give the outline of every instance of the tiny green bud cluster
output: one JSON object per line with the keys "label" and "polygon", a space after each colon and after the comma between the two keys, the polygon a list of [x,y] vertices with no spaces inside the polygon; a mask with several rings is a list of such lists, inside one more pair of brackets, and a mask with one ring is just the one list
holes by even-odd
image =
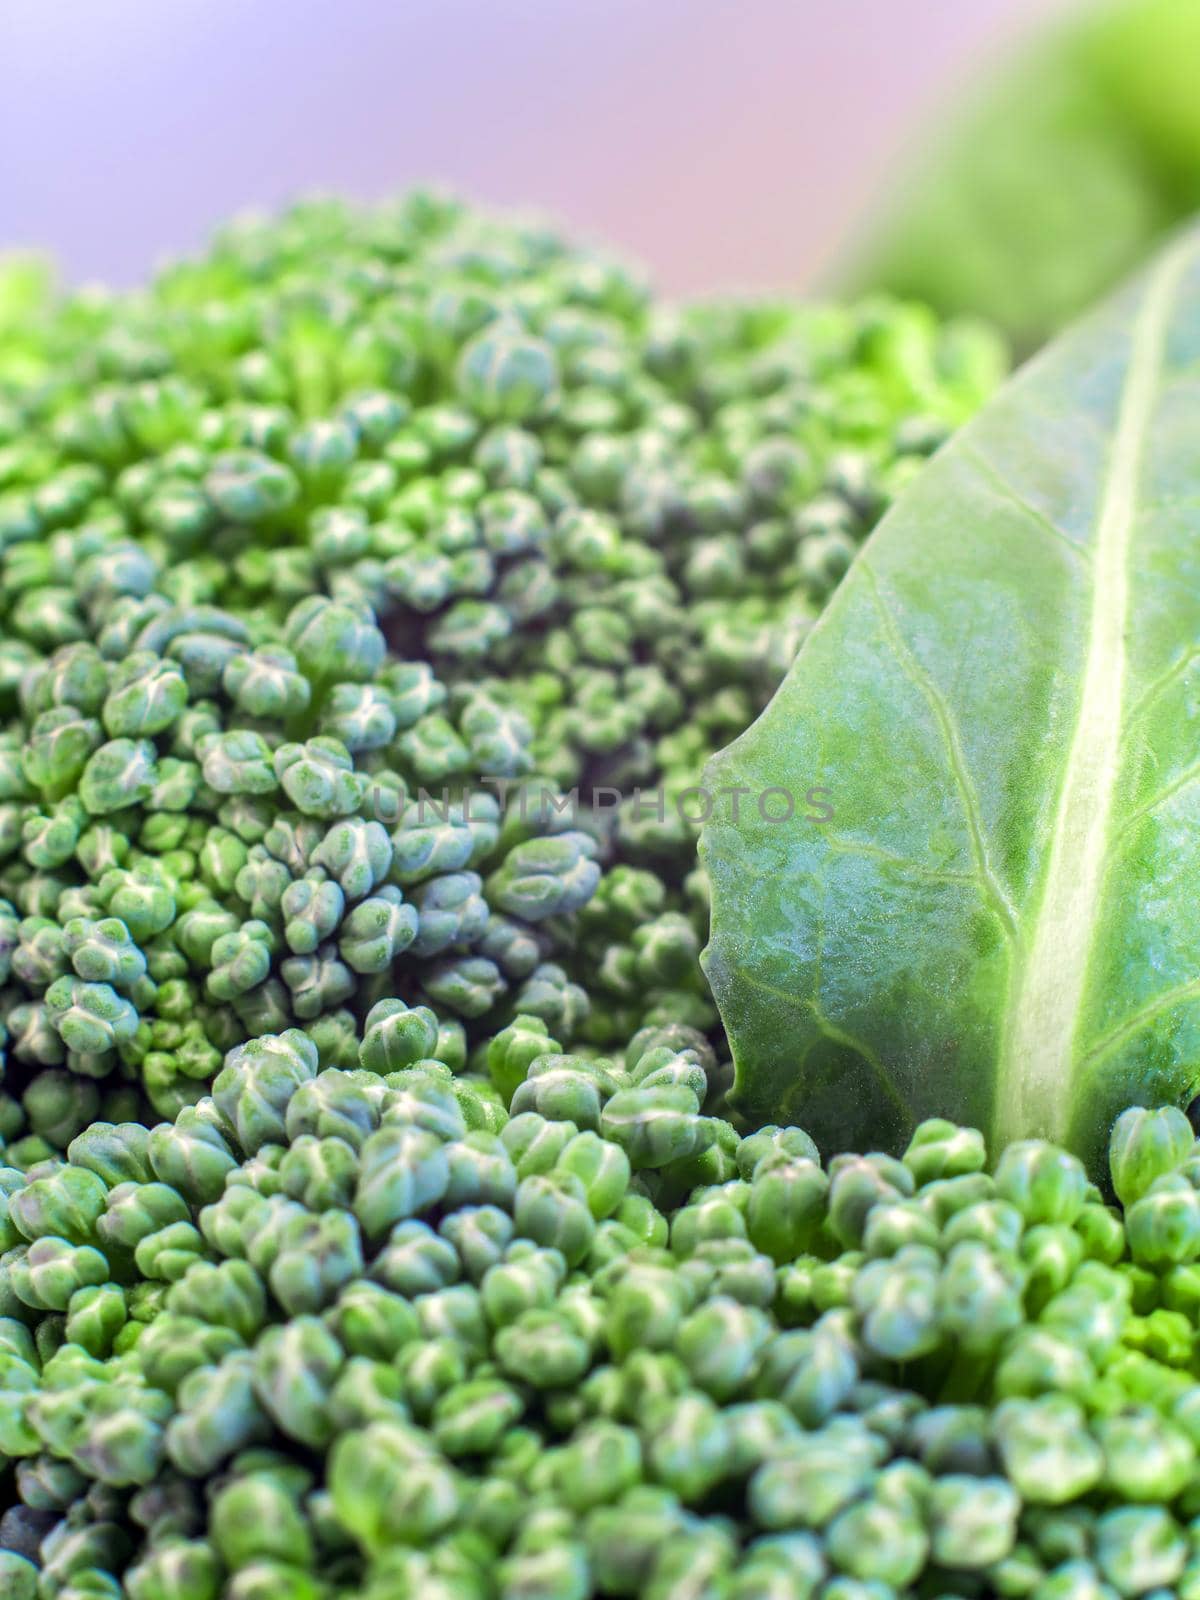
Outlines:
{"label": "tiny green bud cluster", "polygon": [[745,1138],[710,1109],[718,1075],[703,1036],[648,1030],[619,1058],[564,1054],[538,1018],[521,1017],[490,1042],[482,1072],[456,1071],[437,1057],[437,1019],[394,1003],[380,1007],[360,1041],[360,1066],[326,1067],[301,1029],[232,1049],[208,1096],[158,1127],[96,1124],[72,1142],[67,1157],[0,1173],[0,1448],[15,1462],[18,1503],[0,1523],[7,1592],[45,1595],[386,1597],[417,1592],[484,1600],[701,1593],[737,1600],[776,1596],[1191,1595],[1200,1583],[1200,1384],[1196,1376],[1200,1208],[1190,1208],[1200,1149],[1178,1112],[1130,1110],[1114,1129],[1111,1171],[1128,1209],[1110,1208],[1071,1155],[1038,1141],[1007,1148],[990,1174],[979,1134],[941,1121],[919,1126],[904,1156],[838,1155],[826,1167],[800,1129],[765,1128]]}

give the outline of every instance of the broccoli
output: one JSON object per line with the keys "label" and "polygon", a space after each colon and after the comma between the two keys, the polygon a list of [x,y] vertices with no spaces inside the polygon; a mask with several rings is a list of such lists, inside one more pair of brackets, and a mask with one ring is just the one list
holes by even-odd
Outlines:
{"label": "broccoli", "polygon": [[678,1597],[1093,1596],[1196,1593],[1200,1384],[1195,1380],[1200,1148],[1183,1113],[1130,1111],[1116,1126],[1111,1167],[1126,1210],[1106,1206],[1075,1157],[1040,1141],[1010,1146],[988,1176],[982,1138],[943,1121],[922,1124],[903,1157],[838,1155],[826,1167],[799,1129],[765,1128],[745,1137],[705,1109],[715,1059],[702,1036],[649,1028],[617,1059],[564,1054],[537,1018],[520,1018],[491,1040],[486,1076],[414,1055],[427,1022],[400,1008],[366,1027],[360,1056],[374,1061],[380,1030],[407,1041],[397,1070],[327,1067],[299,1028],[233,1048],[207,1095],[168,1124],[92,1124],[59,1159],[3,1173],[0,1448],[14,1461],[17,1502],[0,1523],[5,1594],[169,1600],[239,1597]]}
{"label": "broccoli", "polygon": [[226,1051],[264,1033],[304,1028],[329,1066],[355,1058],[354,1029],[379,1000],[399,994],[444,1016],[450,1064],[517,1014],[542,1016],[565,1044],[620,1047],[642,1026],[674,1019],[712,1030],[717,1018],[695,962],[706,919],[682,797],[712,752],[748,725],[776,685],[808,624],[892,494],[997,379],[1003,355],[989,331],[881,300],[845,309],[766,304],[663,308],[630,271],[533,225],[488,220],[456,202],[421,193],[365,215],[324,201],[226,229],[205,259],[173,265],[141,296],[47,299],[27,265],[11,269],[13,311],[0,335],[0,976],[7,1059],[3,1122],[15,1166],[40,1161],[96,1119],[171,1117],[204,1097]]}
{"label": "broccoli", "polygon": [[[0,1593],[166,1600],[632,1595],[881,1597],[936,1582],[962,1593],[1129,1593],[1187,1582],[1188,1364],[1191,1136],[1153,1114],[1125,1125],[1113,1168],[1125,1224],[1056,1151],[1007,1154],[992,1180],[971,1131],[926,1125],[905,1159],[819,1155],[799,1129],[738,1130],[723,1114],[730,1065],[698,962],[707,909],[688,811],[708,755],[750,723],[889,499],[997,381],[1004,353],[989,330],[881,299],[850,308],[725,304],[665,309],[628,270],[532,224],[497,221],[420,193],[368,214],[325,202],[238,224],[138,296],[52,298],[23,264],[0,290],[0,1458]],[[1077,1333],[1109,1291],[1119,1302],[1089,1345]],[[1049,1402],[1078,1375],[1069,1418]],[[1097,1453],[1122,1469],[1082,1482]]]}

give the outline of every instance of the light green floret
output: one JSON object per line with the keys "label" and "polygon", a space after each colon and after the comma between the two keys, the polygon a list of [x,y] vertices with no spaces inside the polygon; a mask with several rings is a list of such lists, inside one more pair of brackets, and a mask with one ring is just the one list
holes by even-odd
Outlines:
{"label": "light green floret", "polygon": [[1044,1143],[1012,1147],[990,1173],[979,1135],[940,1121],[921,1125],[903,1158],[842,1154],[824,1167],[802,1131],[768,1127],[746,1138],[709,1111],[711,1055],[702,1036],[650,1030],[620,1060],[564,1056],[540,1019],[521,1017],[488,1045],[485,1075],[438,1058],[448,1033],[434,1015],[393,1002],[376,1008],[356,1066],[327,1067],[302,1029],[260,1038],[230,1052],[207,1097],[159,1127],[95,1124],[60,1158],[0,1172],[0,1448],[15,1461],[16,1505],[0,1522],[10,1591],[41,1596],[426,1595],[497,1597],[714,1594],[720,1600],[889,1595],[1186,1596],[1200,1590],[1200,1406],[1194,1313],[1200,1232],[1160,1207],[1200,1166],[1174,1112],[1129,1111],[1113,1131],[1113,1182],[1140,1191],[1126,1214],[1105,1205],[1074,1158]]}
{"label": "light green floret", "polygon": [[[224,1051],[259,1034],[306,1027],[329,1065],[377,1000],[398,993],[464,1019],[477,1045],[520,1014],[542,1017],[563,1047],[618,1048],[643,1025],[717,1026],[696,962],[707,911],[690,873],[704,759],[753,720],[857,546],[898,488],[998,379],[1003,356],[987,331],[883,300],[849,308],[727,304],[678,310],[657,304],[630,271],[534,226],[486,219],[455,202],[419,193],[371,214],[324,202],[225,230],[205,258],[172,266],[142,295],[53,299],[32,268],[4,268],[0,298],[0,971],[11,1160],[32,1163],[97,1114],[170,1116],[203,1096]],[[60,931],[83,921],[143,956],[137,980],[80,970]],[[74,1118],[60,1089],[55,1117],[38,1110],[43,1074],[79,1076]]]}
{"label": "light green floret", "polygon": [[453,202],[417,194],[371,214],[324,202],[226,230],[205,259],[172,267],[144,295],[53,300],[25,267],[0,272],[0,1451],[0,1593],[43,1600],[533,1600],[635,1594],[658,1600],[887,1600],[911,1583],[930,1595],[1191,1592],[1195,1273],[1190,1131],[1147,1114],[1120,1127],[1113,1174],[1127,1223],[1046,1146],[1018,1150],[989,1178],[978,1134],[927,1123],[905,1158],[820,1157],[799,1129],[738,1130],[721,1115],[730,1071],[698,963],[708,912],[692,849],[706,757],[749,725],[890,497],[998,379],[1003,358],[989,333],[900,305],[659,307],[629,271],[534,226],[490,221]]}

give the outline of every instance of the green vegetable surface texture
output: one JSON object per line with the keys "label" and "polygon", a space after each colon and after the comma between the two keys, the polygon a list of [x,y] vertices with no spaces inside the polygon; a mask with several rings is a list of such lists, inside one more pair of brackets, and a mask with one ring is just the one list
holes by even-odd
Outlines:
{"label": "green vegetable surface texture", "polygon": [[677,802],[711,755],[752,721],[788,667],[801,637],[895,491],[992,387],[1004,357],[991,331],[881,300],[848,309],[773,304],[660,307],[632,272],[534,227],[490,220],[457,203],[421,194],[369,214],[320,203],[226,229],[207,258],[174,264],[144,295],[45,301],[28,266],[11,268],[0,302],[0,1002],[5,1030],[0,1129],[24,1165],[64,1145],[94,1117],[170,1117],[202,1097],[229,1048],[294,1024],[310,1030],[328,1064],[356,1060],[358,1027],[377,1001],[399,996],[438,1012],[438,1057],[461,1066],[470,1045],[519,1012],[542,1015],[562,1040],[620,1049],[647,1020],[717,1021],[697,963],[706,913],[690,826]]}
{"label": "green vegetable surface texture", "polygon": [[992,82],[975,83],[956,111],[935,120],[915,168],[890,190],[870,220],[871,245],[859,271],[863,280],[927,301],[945,313],[968,310],[994,319],[1025,350],[1040,344],[1146,260],[1161,238],[1200,206],[1200,9],[1190,0],[1088,0],[1049,18]]}
{"label": "green vegetable surface texture", "polygon": [[[961,1567],[969,1585],[1061,1564],[1054,1548],[1023,1554],[1025,1494],[985,1411],[961,1419],[973,1442],[956,1455],[906,1428],[947,1390],[962,1317],[929,1301],[948,1204],[1029,1203],[998,1216],[1003,1256],[969,1255],[948,1286],[988,1330],[973,1389],[1009,1394],[995,1367],[1053,1283],[1094,1257],[1126,1266],[1123,1230],[1071,1157],[1039,1145],[988,1179],[979,1133],[931,1123],[904,1162],[819,1155],[800,1127],[739,1127],[724,1112],[732,1065],[699,960],[709,909],[694,850],[704,761],[752,722],[885,507],[994,385],[1005,358],[995,334],[905,304],[659,306],[631,272],[546,231],[420,193],[366,214],[328,201],[227,228],[203,259],[171,265],[144,294],[54,297],[34,266],[0,272],[0,1597],[4,1600],[708,1600],[889,1600],[878,1584]],[[1193,1450],[1171,1417],[1192,1347],[1180,1339],[1136,1373],[1158,1408],[1139,1432],[1166,1456],[1151,1514],[1130,1528],[1096,1518],[1094,1570],[1175,1575],[1191,1561],[1177,1481]],[[1141,1230],[1148,1260],[1187,1264],[1200,1239],[1172,1193]],[[1129,1312],[1103,1353],[1134,1358],[1159,1289],[1104,1279]],[[1187,1124],[1150,1140],[1152,1179],[1193,1154]],[[1145,1188],[1144,1132],[1122,1159]],[[865,1237],[868,1211],[894,1199],[900,1212]],[[1071,1418],[1068,1442],[1094,1464],[1096,1444]],[[1122,1510],[1121,1465],[1096,1505]],[[909,1360],[927,1360],[921,1386],[899,1386]],[[845,1458],[832,1493],[809,1494]]]}
{"label": "green vegetable surface texture", "polygon": [[[702,1042],[646,1036],[605,1064],[548,1052],[534,1059],[507,1112],[474,1083],[429,1060],[390,1074],[320,1068],[310,1040],[295,1029],[231,1051],[208,1100],[167,1126],[94,1126],[67,1153],[3,1191],[10,1315],[0,1316],[0,1445],[10,1460],[20,1500],[0,1522],[0,1592],[16,1600],[805,1600],[1031,1596],[1036,1600],[1194,1599],[1200,1591],[1200,1397],[1195,1336],[1200,1295],[1200,1146],[1181,1111],[1129,1109],[1113,1131],[1110,1168],[1125,1213],[1105,1205],[1076,1157],[1037,1140],[989,1156],[979,1132],[936,1119],[920,1126],[902,1157],[837,1155],[825,1167],[800,1129],[769,1127],[747,1136],[695,1109],[713,1063]],[[496,1047],[510,1062],[538,1033],[524,1018]]]}
{"label": "green vegetable surface texture", "polygon": [[745,1115],[800,1116],[817,1138],[896,1145],[931,1110],[983,1128],[999,1144],[1037,1134],[1067,1144],[1096,1165],[1115,1116],[1130,1100],[1187,1104],[1200,1086],[1200,917],[1193,889],[1200,860],[1200,788],[1196,780],[1200,546],[1196,533],[1200,335],[1200,249],[1193,234],[1172,246],[1144,279],[1049,348],[953,440],[876,530],[761,720],[709,767],[710,791],[827,788],[834,820],[766,822],[755,804],[721,801],[701,847],[713,885],[713,932],[705,964],[730,1034],[738,1074],[733,1098]]}

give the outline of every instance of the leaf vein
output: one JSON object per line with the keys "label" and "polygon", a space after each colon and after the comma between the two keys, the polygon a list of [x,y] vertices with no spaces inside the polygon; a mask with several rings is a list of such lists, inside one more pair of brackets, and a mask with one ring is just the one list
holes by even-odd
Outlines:
{"label": "leaf vein", "polygon": [[1074,557],[1085,564],[1090,564],[1091,553],[1076,541],[1048,515],[1016,490],[1013,485],[1006,481],[996,466],[969,438],[964,438],[959,445],[959,453],[976,466],[995,492],[1067,548]]}
{"label": "leaf vein", "polygon": [[1115,1049],[1132,1037],[1143,1027],[1182,1001],[1192,998],[1200,998],[1200,976],[1177,985],[1159,995],[1106,1033],[1082,1058],[1084,1065],[1095,1066]]}
{"label": "leaf vein", "polygon": [[1185,675],[1189,668],[1200,660],[1200,645],[1190,647],[1181,653],[1157,678],[1151,681],[1130,711],[1127,720],[1127,729],[1140,720],[1149,708],[1172,684]]}
{"label": "leaf vein", "polygon": [[1167,800],[1200,777],[1200,762],[1196,762],[1179,772],[1172,781],[1162,787],[1155,795],[1131,812],[1123,821],[1115,837],[1120,840],[1135,823],[1150,814]]}
{"label": "leaf vein", "polygon": [[884,847],[840,836],[825,836],[828,847],[840,854],[858,856],[879,861],[930,882],[950,884],[987,889],[975,871],[956,872],[923,865]]}
{"label": "leaf vein", "polygon": [[882,1090],[897,1110],[907,1117],[910,1113],[909,1105],[902,1095],[891,1074],[877,1053],[869,1044],[831,1022],[826,1016],[816,997],[793,994],[781,989],[744,968],[738,968],[742,979],[751,987],[787,1003],[809,1011],[820,1029],[831,1042],[842,1045],[860,1055],[876,1075]]}
{"label": "leaf vein", "polygon": [[858,565],[866,580],[882,623],[886,639],[902,671],[926,701],[937,725],[955,787],[962,804],[978,878],[1008,937],[1014,941],[1018,936],[1018,925],[1014,907],[995,873],[989,856],[982,817],[952,713],[941,691],[913,656],[882,593],[877,576],[864,556],[860,555]]}
{"label": "leaf vein", "polygon": [[1045,1137],[1062,1140],[1066,1135],[1076,1072],[1075,1042],[1108,858],[1113,801],[1119,770],[1132,545],[1144,449],[1155,411],[1170,321],[1187,255],[1177,246],[1149,280],[1133,329],[1096,528],[1090,614],[1074,730],[1070,738],[1046,856],[1045,873],[1025,959],[1014,975],[1001,1038],[998,1132],[1002,1141],[1036,1127]]}

